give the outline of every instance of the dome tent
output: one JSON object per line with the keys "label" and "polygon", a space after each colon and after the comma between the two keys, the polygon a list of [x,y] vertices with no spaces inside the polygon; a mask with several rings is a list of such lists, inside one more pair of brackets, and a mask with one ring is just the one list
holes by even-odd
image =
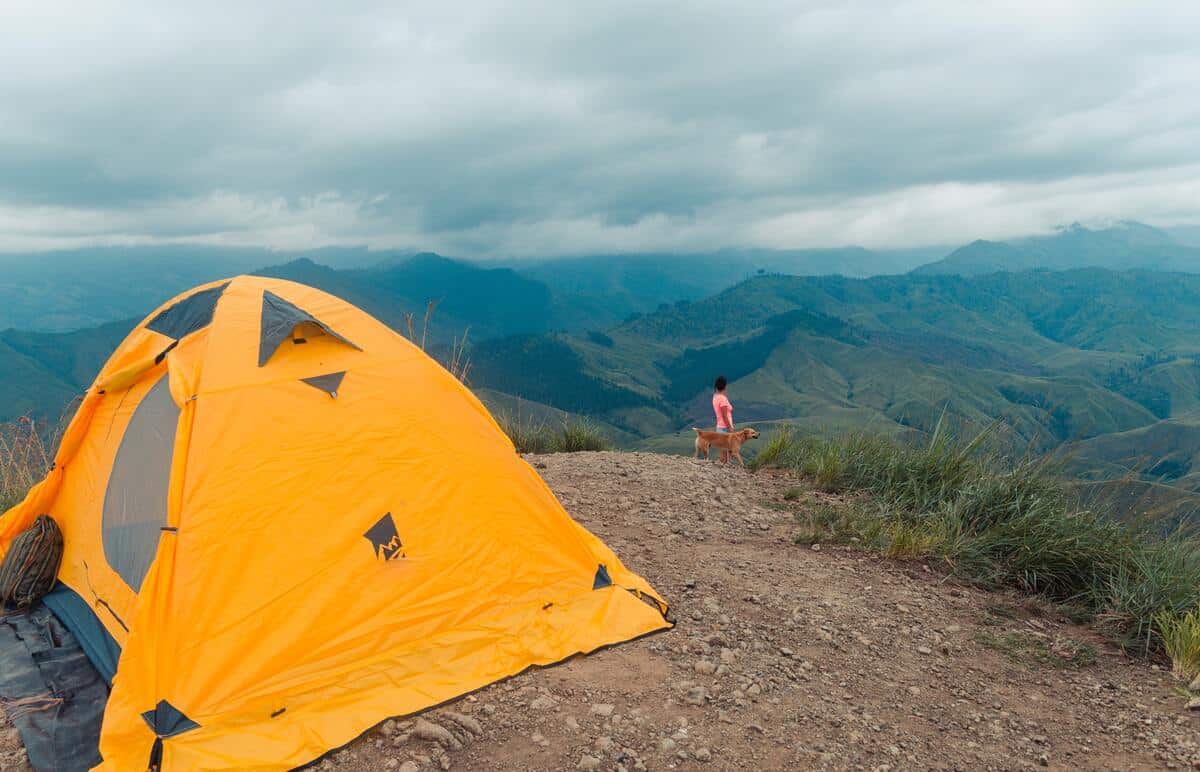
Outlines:
{"label": "dome tent", "polygon": [[52,514],[66,537],[59,587],[47,601],[111,685],[98,746],[106,769],[136,769],[158,760],[164,769],[296,767],[348,742],[388,716],[416,712],[518,672],[670,627],[663,599],[599,540],[571,519],[472,393],[419,349],[358,308],[318,290],[280,280],[245,276],[200,287],[160,307],[119,346],[89,391],[63,438],[52,472],[0,520],[0,551],[41,512]]}

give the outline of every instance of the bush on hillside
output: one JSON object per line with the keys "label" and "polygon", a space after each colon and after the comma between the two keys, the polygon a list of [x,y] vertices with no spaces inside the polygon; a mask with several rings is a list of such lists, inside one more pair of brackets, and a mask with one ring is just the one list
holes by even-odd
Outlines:
{"label": "bush on hillside", "polygon": [[[1006,586],[1076,606],[1128,644],[1146,652],[1165,649],[1174,658],[1200,658],[1200,633],[1190,649],[1179,629],[1200,628],[1200,540],[1184,530],[1161,536],[1148,527],[1132,526],[1079,507],[1047,463],[1027,457],[1014,462],[983,450],[987,430],[969,442],[958,442],[938,427],[925,445],[905,444],[861,433],[830,440],[799,435],[785,429],[768,438],[754,465],[792,469],[829,493],[872,493],[870,500],[855,500],[840,518],[826,520],[825,533],[851,538],[892,557],[938,559],[952,572],[988,587]],[[804,522],[805,540],[813,538],[814,522]]]}
{"label": "bush on hillside", "polygon": [[598,451],[610,448],[610,442],[591,421],[583,418],[567,418],[557,425],[525,415],[506,413],[498,416],[498,422],[513,443],[519,453],[542,454],[564,452]]}

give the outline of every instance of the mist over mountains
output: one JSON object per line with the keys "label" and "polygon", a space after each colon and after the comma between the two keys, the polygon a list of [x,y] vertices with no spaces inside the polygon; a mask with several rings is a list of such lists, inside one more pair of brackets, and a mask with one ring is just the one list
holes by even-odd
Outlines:
{"label": "mist over mountains", "polygon": [[[1200,244],[1200,230],[1181,228],[1169,232],[1137,223],[1120,223],[1110,228],[1090,229],[1075,224],[1054,234],[1004,242],[977,241],[955,249],[937,246],[889,250],[870,250],[859,247],[796,250],[726,249],[702,253],[630,253],[538,259],[515,258],[477,263],[412,251],[374,251],[359,247],[334,247],[287,253],[260,248],[181,245],[85,248],[50,252],[0,254],[0,330],[69,331],[141,315],[166,299],[197,284],[238,273],[261,272],[279,276],[323,274],[324,279],[346,288],[355,284],[409,282],[415,303],[434,297],[453,302],[451,295],[472,291],[471,272],[458,265],[506,269],[546,286],[552,297],[534,329],[596,329],[665,303],[703,298],[756,274],[837,275],[860,278],[909,272],[971,274],[1044,268],[1055,270],[1092,267],[1200,272],[1200,247],[1184,243],[1189,238]],[[475,319],[476,327],[509,328]],[[348,272],[336,280],[329,269]],[[388,314],[378,306],[372,313]],[[370,298],[369,288],[358,294]]]}

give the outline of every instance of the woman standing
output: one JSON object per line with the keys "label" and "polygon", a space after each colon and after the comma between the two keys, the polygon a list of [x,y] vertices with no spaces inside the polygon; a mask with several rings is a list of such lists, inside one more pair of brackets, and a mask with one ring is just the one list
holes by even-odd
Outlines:
{"label": "woman standing", "polygon": [[[716,431],[722,433],[730,433],[734,431],[734,426],[732,414],[732,405],[726,394],[727,380],[723,375],[716,378],[714,394],[712,400],[713,409],[716,416]],[[723,464],[727,463],[729,454],[727,450],[722,450],[720,454],[720,462]]]}

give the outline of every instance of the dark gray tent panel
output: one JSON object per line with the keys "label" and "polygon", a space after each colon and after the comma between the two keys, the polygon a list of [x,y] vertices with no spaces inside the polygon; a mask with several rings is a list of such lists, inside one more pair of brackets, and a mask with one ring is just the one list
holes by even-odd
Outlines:
{"label": "dark gray tent panel", "polygon": [[121,653],[120,647],[85,600],[73,590],[59,581],[53,590],[43,598],[43,602],[73,634],[94,667],[107,684],[111,685],[116,672]]}
{"label": "dark gray tent panel", "polygon": [[299,325],[310,324],[344,344],[361,351],[359,347],[310,314],[270,291],[264,291],[261,318],[259,359],[258,363],[260,367],[264,366],[282,343],[291,336]]}
{"label": "dark gray tent panel", "polygon": [[229,283],[197,292],[165,309],[146,324],[146,328],[177,340],[210,324],[214,315],[217,302]]}
{"label": "dark gray tent panel", "polygon": [[102,516],[102,539],[106,560],[134,591],[138,591],[154,559],[162,527],[166,526],[167,500],[176,430],[180,412],[170,393],[168,376],[163,374],[141,401],[128,424],[113,464],[105,495]]}
{"label": "dark gray tent panel", "polygon": [[302,379],[300,380],[304,383],[327,393],[332,397],[336,398],[338,389],[345,376],[345,371],[341,371]]}

